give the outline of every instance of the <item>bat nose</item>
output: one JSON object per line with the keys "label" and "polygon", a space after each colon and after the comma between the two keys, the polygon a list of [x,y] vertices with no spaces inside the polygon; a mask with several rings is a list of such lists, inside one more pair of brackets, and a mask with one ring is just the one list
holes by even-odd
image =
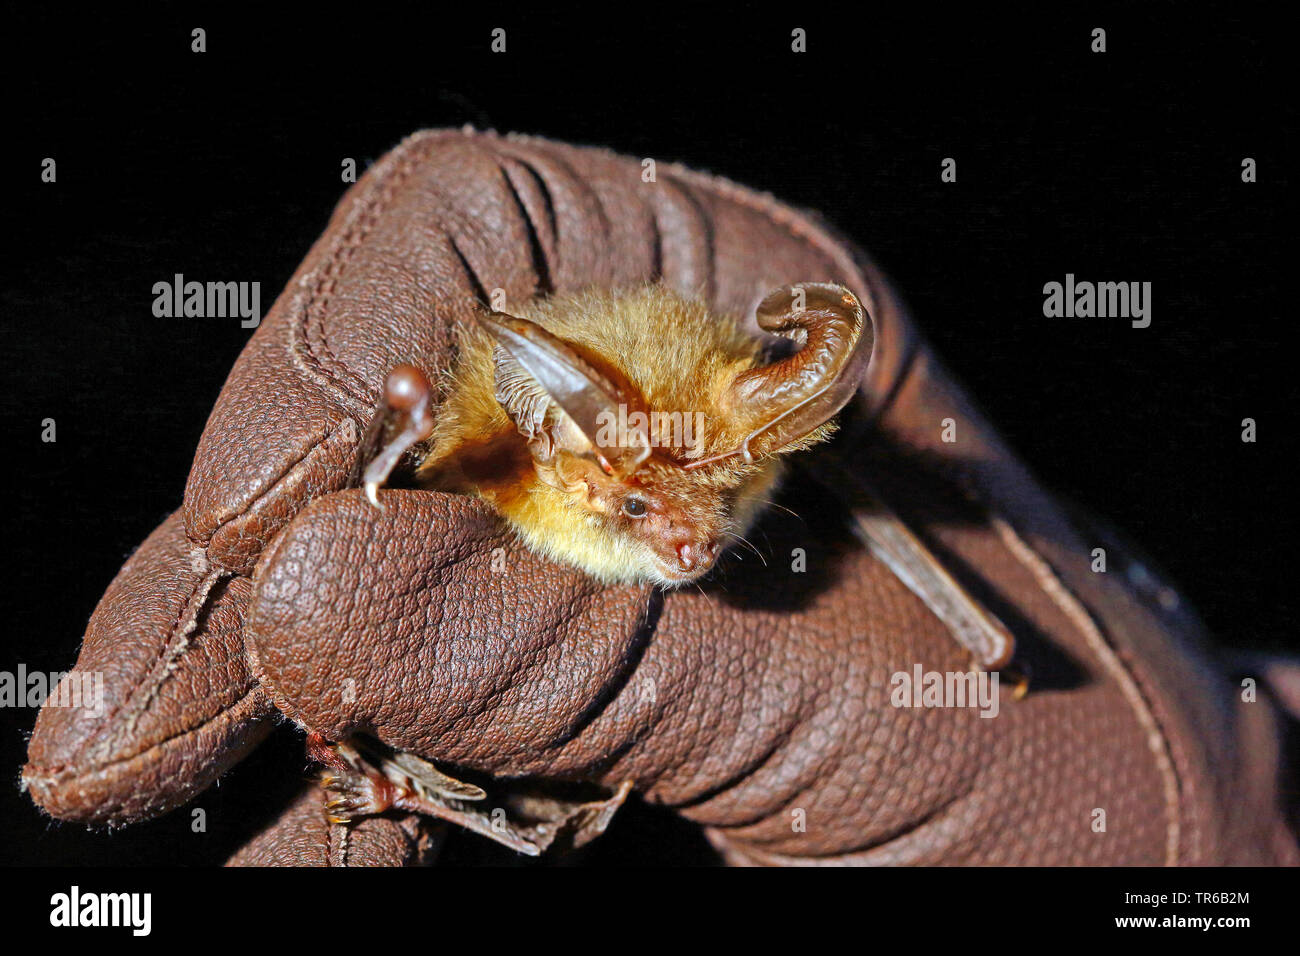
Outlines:
{"label": "bat nose", "polygon": [[716,558],[718,546],[716,541],[710,540],[703,542],[684,542],[678,545],[677,550],[678,564],[680,569],[685,572],[689,572],[701,567],[707,567]]}

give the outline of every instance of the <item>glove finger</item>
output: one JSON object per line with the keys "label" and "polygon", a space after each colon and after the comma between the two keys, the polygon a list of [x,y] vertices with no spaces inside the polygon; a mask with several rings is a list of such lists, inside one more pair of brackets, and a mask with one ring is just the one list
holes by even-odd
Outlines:
{"label": "glove finger", "polygon": [[63,680],[39,713],[22,778],[33,799],[54,817],[115,826],[150,817],[179,806],[207,787],[269,733],[271,708],[253,681],[244,656],[242,626],[251,586],[247,579],[224,577],[208,567],[202,553],[192,549],[176,512],[149,537],[112,582],[90,620],[76,667]]}
{"label": "glove finger", "polygon": [[537,558],[520,545],[485,505],[465,497],[422,491],[385,491],[379,511],[352,489],[313,502],[266,552],[255,571],[248,645],[254,671],[279,708],[302,725],[335,741],[362,730],[401,750],[490,772],[541,773],[554,769],[558,753],[622,683],[635,665],[649,599],[649,588],[603,588],[580,573]]}

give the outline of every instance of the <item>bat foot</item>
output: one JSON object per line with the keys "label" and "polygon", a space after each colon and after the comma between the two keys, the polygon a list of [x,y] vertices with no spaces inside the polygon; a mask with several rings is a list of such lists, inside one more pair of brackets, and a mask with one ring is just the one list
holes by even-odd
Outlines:
{"label": "bat foot", "polygon": [[375,775],[355,772],[339,773],[332,770],[324,770],[321,775],[321,783],[326,792],[325,810],[327,821],[336,824],[347,824],[363,817],[381,814],[393,808],[400,799],[393,785],[385,779]]}
{"label": "bat foot", "polygon": [[[999,680],[1009,682],[1011,689],[1011,699],[1018,701],[1024,699],[1030,691],[1032,672],[1027,664],[1007,664],[991,670],[999,676]],[[990,671],[981,661],[973,658],[970,665],[972,671]]]}
{"label": "bat foot", "polygon": [[307,755],[323,765],[320,781],[326,792],[325,814],[330,823],[347,824],[394,809],[452,822],[526,855],[538,856],[546,843],[537,839],[539,835],[511,825],[500,808],[480,809],[474,805],[488,796],[481,788],[449,776],[427,760],[354,737],[334,743],[313,732],[307,738]]}
{"label": "bat foot", "polygon": [[1026,663],[1025,665],[1008,665],[1002,668],[1001,672],[1004,676],[1012,681],[1012,699],[1017,701],[1026,697],[1030,689],[1032,673],[1029,667]]}
{"label": "bat foot", "polygon": [[326,793],[325,807],[327,819],[332,823],[345,824],[362,817],[381,814],[393,808],[401,796],[393,782],[368,762],[358,749],[346,743],[331,743],[316,733],[310,733],[307,742],[307,753],[310,758],[323,765],[319,780]]}

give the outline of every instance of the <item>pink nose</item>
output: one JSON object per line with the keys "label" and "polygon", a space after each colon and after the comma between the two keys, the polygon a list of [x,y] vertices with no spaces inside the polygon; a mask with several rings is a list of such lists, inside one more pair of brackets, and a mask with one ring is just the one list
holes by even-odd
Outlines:
{"label": "pink nose", "polygon": [[717,541],[708,541],[703,543],[693,542],[685,542],[677,546],[678,565],[683,572],[689,572],[701,567],[706,567],[715,559],[717,552]]}

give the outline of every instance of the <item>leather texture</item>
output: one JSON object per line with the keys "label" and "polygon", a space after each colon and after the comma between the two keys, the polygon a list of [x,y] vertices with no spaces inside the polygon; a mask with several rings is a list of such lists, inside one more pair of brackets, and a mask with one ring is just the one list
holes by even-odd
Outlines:
{"label": "leather texture", "polygon": [[[120,824],[180,806],[258,742],[273,708],[330,739],[354,732],[502,783],[623,784],[701,824],[730,863],[1093,864],[1297,863],[1297,847],[1279,806],[1279,724],[1268,699],[1246,704],[1208,654],[1200,625],[1108,534],[1071,517],[1028,474],[929,351],[882,277],[863,256],[812,217],[726,181],[661,163],[654,182],[643,182],[641,162],[600,150],[464,130],[417,133],[376,164],[350,192],[235,366],[201,438],[181,512],[163,525],[119,574],[92,618],[78,668],[104,670],[111,707],[84,726],[42,711],[23,776],[36,801],[57,817]],[[818,487],[815,452],[804,455],[782,498],[803,520],[773,510],[763,524],[768,562],[731,562],[716,586],[665,593],[637,587],[605,588],[523,550],[481,503],[428,491],[388,490],[380,513],[346,484],[386,371],[404,361],[436,374],[453,357],[454,326],[500,289],[509,303],[552,292],[653,281],[704,297],[716,310],[748,316],[766,291],[794,281],[838,281],[856,292],[876,324],[877,350],[836,452],[874,484],[1018,638],[1017,663],[1032,671],[1031,692],[986,720],[974,708],[893,708],[889,680],[895,672],[968,670],[971,661],[937,618],[848,532],[848,516]],[[234,858],[239,864],[404,864],[426,859],[431,839],[419,821],[367,821],[344,853],[309,790]],[[1089,570],[1094,546],[1112,554],[1108,574]],[[792,570],[794,550],[804,549],[807,571]],[[950,419],[957,441],[941,440]]]}
{"label": "leather texture", "polygon": [[245,656],[243,626],[251,585],[249,580],[215,573],[186,537],[179,514],[174,514],[144,542],[114,579],[90,620],[76,668],[78,674],[102,674],[103,701],[98,716],[79,708],[45,706],[39,713],[22,779],[35,801],[56,817],[114,826],[149,817],[189,801],[262,740],[271,729],[273,709],[251,676]]}
{"label": "leather texture", "polygon": [[324,790],[309,784],[267,828],[238,850],[226,864],[232,867],[261,866],[358,867],[419,865],[436,861],[445,832],[444,827],[432,826],[413,816],[367,818],[351,825],[328,823],[325,816]]}
{"label": "leather texture", "polygon": [[349,826],[325,820],[325,791],[313,784],[304,789],[274,821],[231,856],[225,866],[415,866],[436,860],[445,832],[441,827],[430,826],[416,817],[368,817]]}

